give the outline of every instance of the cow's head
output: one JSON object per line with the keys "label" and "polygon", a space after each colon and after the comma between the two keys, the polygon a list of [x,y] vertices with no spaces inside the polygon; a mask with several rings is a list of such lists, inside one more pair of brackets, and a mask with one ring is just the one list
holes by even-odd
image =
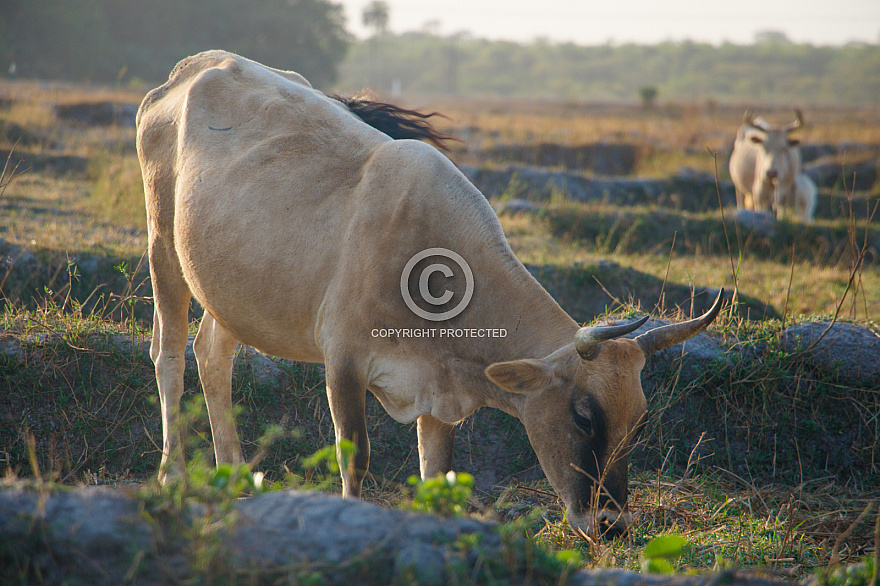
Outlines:
{"label": "cow's head", "polygon": [[493,382],[520,397],[519,414],[546,476],[565,504],[568,521],[574,530],[590,536],[593,527],[601,534],[608,532],[615,534],[625,531],[633,520],[628,508],[628,453],[645,420],[647,405],[640,381],[640,373],[648,355],[694,336],[710,324],[719,312],[723,297],[723,289],[711,309],[700,318],[657,328],[632,339],[620,338],[641,326],[648,317],[623,326],[585,327],[578,331],[573,342],[542,359],[526,359],[492,364],[484,371]]}
{"label": "cow's head", "polygon": [[795,110],[796,117],[794,122],[782,127],[774,127],[761,118],[754,119],[748,111],[744,115],[745,136],[754,147],[760,150],[761,155],[756,158],[755,176],[756,180],[773,186],[777,189],[790,190],[796,175],[799,171],[800,161],[799,153],[795,150],[800,141],[791,137],[789,133],[803,126],[803,118],[800,110]]}

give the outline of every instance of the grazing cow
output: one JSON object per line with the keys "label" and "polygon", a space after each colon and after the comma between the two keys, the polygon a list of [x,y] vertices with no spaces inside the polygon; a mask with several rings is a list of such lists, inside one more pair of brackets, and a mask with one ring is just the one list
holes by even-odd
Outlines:
{"label": "grazing cow", "polygon": [[[774,127],[761,118],[754,119],[747,110],[744,116],[744,123],[738,130],[729,165],[730,174],[736,189],[737,208],[760,211],[773,210],[779,219],[784,216],[787,210],[799,210],[796,216],[807,222],[812,222],[812,213],[815,206],[815,191],[809,193],[809,186],[798,179],[801,174],[801,159],[798,140],[790,137],[789,133],[804,125],[801,111],[795,110],[796,120],[785,127]],[[798,189],[799,183],[803,189]]]}
{"label": "grazing cow", "polygon": [[363,121],[403,130],[401,136],[431,135],[431,128],[391,105],[335,100],[313,89],[301,75],[266,67],[227,52],[211,51],[181,61],[165,84],[146,95],[138,113],[137,146],[144,179],[149,231],[149,253],[155,308],[151,356],[155,364],[163,421],[163,451],[160,479],[181,466],[178,406],[182,392],[190,297],[195,297],[205,310],[194,345],[211,425],[217,463],[244,461],[232,415],[231,376],[234,352],[240,342],[279,357],[325,364],[326,388],[337,440],[350,439],[358,448],[353,467],[342,470],[342,496],[359,496],[370,453],[364,407],[368,388],[396,421],[416,421],[422,478],[450,471],[455,424],[483,405],[497,407],[521,419],[547,477],[565,503],[571,525],[582,532],[600,526],[619,532],[632,521],[627,508],[627,451],[647,412],[639,374],[649,354],[690,338],[710,324],[719,311],[722,295],[703,317],[650,330],[634,339],[619,338],[640,326],[646,318],[624,326],[579,328],[515,257],[487,200],[444,155],[432,146],[416,140],[396,140]]}

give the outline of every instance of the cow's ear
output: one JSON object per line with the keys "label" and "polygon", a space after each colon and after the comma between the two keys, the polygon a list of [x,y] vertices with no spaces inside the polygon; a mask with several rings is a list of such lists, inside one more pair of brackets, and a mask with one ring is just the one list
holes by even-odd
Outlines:
{"label": "cow's ear", "polygon": [[800,140],[798,139],[793,139],[789,138],[788,141],[789,146],[794,147],[799,145],[800,144]]}
{"label": "cow's ear", "polygon": [[515,393],[525,393],[543,390],[549,387],[553,381],[553,375],[551,367],[544,361],[537,359],[525,359],[491,364],[484,370],[486,376],[493,382],[507,391]]}

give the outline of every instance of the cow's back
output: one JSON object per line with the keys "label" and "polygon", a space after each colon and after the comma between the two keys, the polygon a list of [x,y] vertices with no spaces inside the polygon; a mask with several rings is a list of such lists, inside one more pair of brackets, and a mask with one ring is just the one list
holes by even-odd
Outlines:
{"label": "cow's back", "polygon": [[144,177],[151,244],[156,239],[176,260],[193,296],[240,339],[274,354],[291,354],[279,347],[291,342],[272,338],[271,332],[282,322],[288,331],[301,331],[304,338],[292,344],[303,358],[312,358],[314,319],[339,257],[346,219],[354,214],[359,201],[352,195],[367,161],[378,146],[392,140],[364,124],[337,102],[312,89],[300,75],[268,68],[232,54],[214,51],[186,59],[173,70],[167,83],[146,95],[138,114],[138,148]]}
{"label": "cow's back", "polygon": [[312,89],[296,75],[275,71],[230,54],[213,52],[186,60],[172,73],[168,83],[147,95],[139,113],[138,147],[145,178],[151,243],[167,247],[194,298],[239,340],[275,356],[321,361],[320,331],[368,331],[366,319],[381,325],[413,319],[399,293],[400,270],[415,253],[432,246],[452,248],[474,259],[493,249],[504,255],[492,260],[527,274],[510,251],[497,218],[486,201],[449,160],[431,146],[413,140],[394,140],[364,123],[340,103]]}

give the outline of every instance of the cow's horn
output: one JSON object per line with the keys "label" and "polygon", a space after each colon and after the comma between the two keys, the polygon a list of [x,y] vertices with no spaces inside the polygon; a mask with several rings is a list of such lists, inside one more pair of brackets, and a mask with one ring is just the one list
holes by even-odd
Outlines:
{"label": "cow's horn", "polygon": [[760,117],[756,119],[752,113],[751,110],[747,109],[744,114],[743,119],[744,124],[754,129],[759,130],[765,132],[768,130],[769,126],[764,119]]}
{"label": "cow's horn", "polygon": [[601,342],[622,336],[632,332],[636,330],[640,327],[648,320],[648,315],[628,324],[609,326],[600,326],[584,327],[579,329],[575,336],[575,346],[579,354],[583,359],[588,360],[592,359],[595,355],[598,346]]}
{"label": "cow's horn", "polygon": [[799,128],[803,126],[803,118],[801,110],[796,108],[794,111],[796,116],[795,121],[786,126],[785,129],[788,132],[792,131]]}
{"label": "cow's horn", "polygon": [[702,316],[685,322],[666,325],[649,331],[637,337],[636,340],[646,356],[689,339],[705,329],[717,316],[721,308],[724,297],[724,289],[721,289],[712,307]]}

